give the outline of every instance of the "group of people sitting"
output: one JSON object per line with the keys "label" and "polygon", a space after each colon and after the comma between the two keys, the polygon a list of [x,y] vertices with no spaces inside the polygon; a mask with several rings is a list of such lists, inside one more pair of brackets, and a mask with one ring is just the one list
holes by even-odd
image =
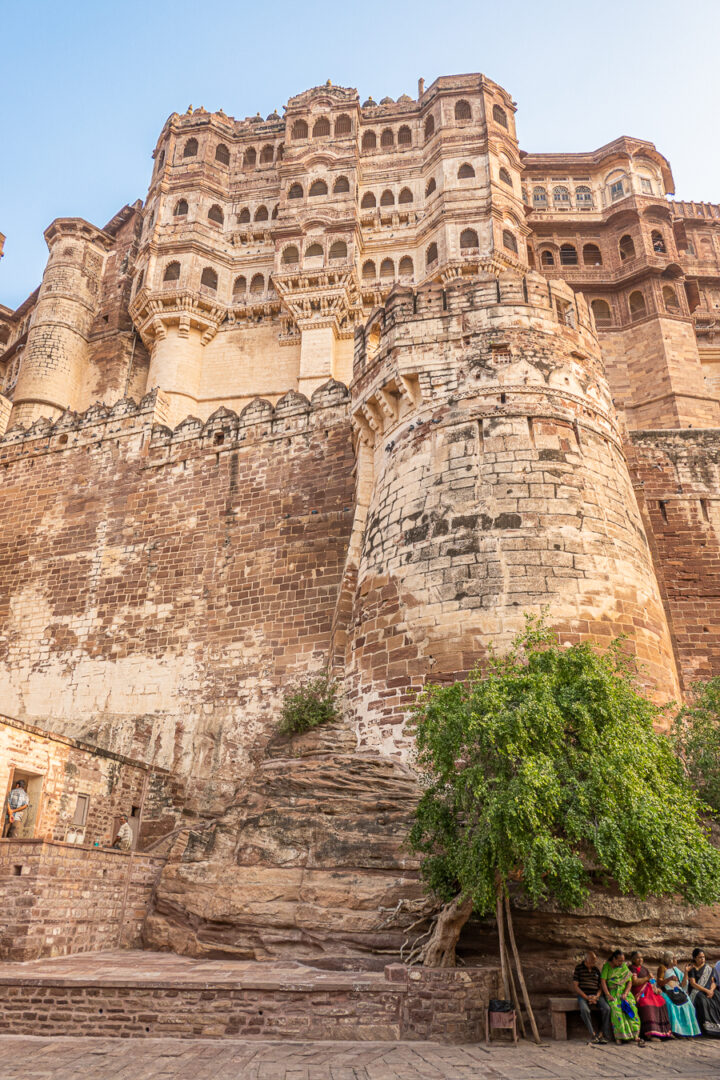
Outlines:
{"label": "group of people sitting", "polygon": [[[631,953],[629,965],[622,949],[616,949],[600,970],[596,954],[589,950],[574,969],[573,987],[578,999],[581,1016],[595,1044],[605,1044],[613,1038],[618,1043],[632,1042],[644,1046],[647,1039],[661,1040],[702,1035],[720,1038],[720,961],[713,968],[706,960],[704,951],[697,947],[692,954],[692,961],[679,968],[674,953],[666,952],[654,978],[644,964],[642,954],[637,950]],[[599,1014],[600,1030],[596,1030],[593,1013]]]}

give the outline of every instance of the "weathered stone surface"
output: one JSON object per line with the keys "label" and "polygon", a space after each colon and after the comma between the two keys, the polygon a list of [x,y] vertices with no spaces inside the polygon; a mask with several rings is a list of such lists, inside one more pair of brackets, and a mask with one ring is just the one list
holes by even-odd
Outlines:
{"label": "weathered stone surface", "polygon": [[355,753],[353,735],[346,727],[334,727],[291,740],[278,740],[213,831],[179,838],[162,875],[143,936],[148,948],[166,948],[196,956],[220,954],[259,959],[279,956],[342,964],[342,957],[361,956],[380,964],[383,956],[397,954],[404,938],[403,927],[414,921],[411,911],[391,917],[399,901],[415,901],[423,895],[414,860],[406,846],[407,830],[418,788],[405,765],[371,752]]}

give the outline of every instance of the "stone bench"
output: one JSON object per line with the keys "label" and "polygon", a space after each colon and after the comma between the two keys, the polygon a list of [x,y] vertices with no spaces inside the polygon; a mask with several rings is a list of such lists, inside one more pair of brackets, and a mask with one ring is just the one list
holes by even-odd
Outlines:
{"label": "stone bench", "polygon": [[552,1035],[555,1040],[567,1040],[567,1014],[573,1012],[579,1012],[579,1005],[577,997],[571,996],[565,997],[549,997],[548,1002],[552,1031]]}

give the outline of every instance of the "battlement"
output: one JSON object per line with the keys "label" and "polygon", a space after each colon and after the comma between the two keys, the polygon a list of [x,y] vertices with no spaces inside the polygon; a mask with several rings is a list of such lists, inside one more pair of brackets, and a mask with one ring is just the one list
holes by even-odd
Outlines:
{"label": "battlement", "polygon": [[438,319],[446,320],[472,312],[487,312],[488,329],[495,329],[501,336],[503,329],[503,320],[507,320],[507,329],[519,326],[518,318],[541,319],[576,330],[579,337],[587,337],[586,346],[597,348],[594,319],[583,296],[575,293],[569,285],[559,280],[548,280],[538,273],[531,271],[523,275],[508,271],[497,274],[486,273],[469,280],[458,279],[444,286],[430,283],[417,289],[408,286],[396,285],[384,304],[374,310],[365,326],[355,331],[354,375],[356,379],[367,370],[388,342],[390,333],[406,324]]}
{"label": "battlement", "polygon": [[36,456],[81,448],[89,449],[109,441],[117,441],[142,433],[144,437],[149,431],[148,452],[161,451],[168,460],[192,443],[200,449],[224,449],[260,439],[290,438],[301,435],[310,428],[336,423],[348,415],[349,391],[343,384],[330,380],[308,397],[291,390],[274,405],[265,399],[257,397],[238,413],[224,407],[218,408],[206,422],[190,415],[174,428],[167,426],[168,404],[165,396],[158,388],[151,391],[139,402],[126,398],[111,406],[97,404],[82,413],[66,411],[55,422],[42,417],[28,427],[14,426],[0,440],[0,466],[25,455]]}

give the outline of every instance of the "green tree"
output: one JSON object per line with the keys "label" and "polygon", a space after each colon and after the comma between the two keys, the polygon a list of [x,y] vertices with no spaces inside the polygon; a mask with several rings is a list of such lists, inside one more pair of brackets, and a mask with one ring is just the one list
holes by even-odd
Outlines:
{"label": "green tree", "polygon": [[693,687],[694,695],[693,702],[680,710],[674,722],[673,737],[677,752],[684,764],[689,778],[704,800],[712,810],[715,817],[720,818],[720,676],[698,684]]}
{"label": "green tree", "polygon": [[702,805],[668,739],[653,728],[660,711],[638,688],[631,662],[617,641],[603,654],[587,642],[564,648],[542,620],[527,616],[527,627],[504,656],[493,656],[485,671],[475,670],[466,682],[427,687],[415,707],[417,757],[424,788],[411,833],[411,845],[421,856],[422,873],[430,889],[448,905],[427,948],[434,963],[452,963],[459,930],[473,910],[480,915],[497,913],[504,978],[503,909],[514,949],[507,890],[510,883],[536,903],[552,898],[565,910],[582,906],[591,880],[614,881],[624,895],[679,895],[694,905],[720,899],[720,852],[711,845],[702,817]]}

